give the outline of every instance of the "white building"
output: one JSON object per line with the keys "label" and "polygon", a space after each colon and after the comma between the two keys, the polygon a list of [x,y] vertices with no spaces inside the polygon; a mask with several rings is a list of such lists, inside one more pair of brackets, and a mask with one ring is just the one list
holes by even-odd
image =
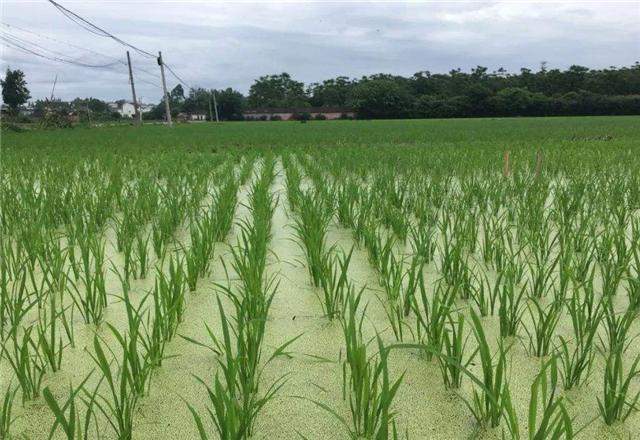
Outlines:
{"label": "white building", "polygon": [[135,114],[135,107],[132,103],[124,101],[114,102],[108,104],[111,110],[119,113],[123,117],[129,118],[133,118]]}

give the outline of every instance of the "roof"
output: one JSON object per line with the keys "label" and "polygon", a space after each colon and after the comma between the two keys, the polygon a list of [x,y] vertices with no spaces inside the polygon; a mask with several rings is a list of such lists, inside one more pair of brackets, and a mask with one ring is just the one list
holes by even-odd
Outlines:
{"label": "roof", "polygon": [[343,113],[354,112],[354,109],[346,107],[284,107],[280,108],[261,108],[245,110],[243,113],[248,114],[267,113],[271,114],[280,113]]}

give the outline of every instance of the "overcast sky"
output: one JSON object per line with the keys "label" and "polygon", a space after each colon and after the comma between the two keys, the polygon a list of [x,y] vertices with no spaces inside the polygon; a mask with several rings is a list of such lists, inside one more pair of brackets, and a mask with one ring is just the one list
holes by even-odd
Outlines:
{"label": "overcast sky", "polygon": [[[537,70],[541,60],[547,61],[550,68],[579,64],[594,68],[630,65],[640,59],[640,1],[542,2],[331,2],[323,1],[270,3],[182,1],[100,1],[56,0],[61,4],[133,45],[153,53],[162,50],[165,60],[188,85],[212,88],[234,87],[245,94],[257,76],[288,71],[295,79],[308,83],[342,75],[356,77],[380,72],[407,75],[423,70],[445,72],[458,67],[466,71],[477,65],[487,66],[491,72],[502,66],[512,73],[524,66]],[[45,0],[3,0],[2,5],[2,30],[8,38],[19,38],[39,46],[25,46],[48,56],[64,56],[87,64],[102,65],[117,61],[102,54],[124,60],[125,48],[113,40],[92,34],[71,21]],[[109,68],[78,67],[23,53],[3,43],[0,68],[19,68],[24,70],[33,98],[49,96],[55,75],[59,76],[54,95],[63,99],[90,96],[106,99],[130,98],[126,66],[121,63]],[[135,71],[138,95],[145,102],[156,102],[161,96],[158,67],[154,59],[132,52],[133,66],[150,72]],[[178,83],[169,73],[167,81],[170,89]]]}

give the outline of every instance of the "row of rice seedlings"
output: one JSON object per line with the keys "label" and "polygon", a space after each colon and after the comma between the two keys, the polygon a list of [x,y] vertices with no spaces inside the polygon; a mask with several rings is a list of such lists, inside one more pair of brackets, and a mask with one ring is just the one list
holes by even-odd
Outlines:
{"label": "row of rice seedlings", "polygon": [[[267,245],[271,237],[271,220],[276,202],[269,189],[274,177],[273,158],[265,158],[261,174],[251,187],[249,208],[252,214],[252,223],[247,221],[239,223],[240,233],[237,246],[232,248],[232,267],[241,279],[237,289],[230,285],[228,276],[226,285],[217,285],[233,304],[234,316],[230,320],[218,297],[218,306],[223,337],[219,339],[208,329],[214,347],[209,348],[222,354],[218,361],[221,370],[215,374],[213,386],[208,385],[202,378],[196,378],[207,389],[208,398],[207,413],[221,439],[230,439],[248,438],[253,434],[255,421],[264,406],[273,399],[284,383],[283,376],[262,391],[260,385],[264,368],[276,357],[282,354],[292,340],[277,348],[266,362],[262,362],[262,349],[269,310],[278,285],[275,277],[265,277]],[[187,403],[202,439],[209,439],[209,434],[203,424],[202,417],[192,405]],[[207,345],[194,341],[198,345]]]}
{"label": "row of rice seedlings", "polygon": [[321,287],[324,276],[328,269],[328,259],[333,249],[327,247],[326,239],[327,235],[328,227],[333,217],[333,209],[325,204],[315,191],[301,191],[297,197],[297,214],[294,219],[294,230],[297,236],[299,246],[305,253],[309,274],[314,287]]}
{"label": "row of rice seedlings", "polygon": [[210,259],[213,254],[215,245],[214,230],[208,227],[205,223],[197,218],[190,226],[190,231],[191,245],[189,249],[182,248],[185,255],[186,271],[187,284],[188,284],[190,291],[196,291],[198,279],[207,275],[210,267]]}
{"label": "row of rice seedlings", "polygon": [[341,323],[345,340],[345,359],[342,364],[343,370],[343,382],[342,387],[343,399],[348,400],[351,418],[347,420],[335,410],[320,401],[311,400],[317,405],[339,420],[351,438],[398,438],[397,433],[393,408],[393,402],[404,376],[402,375],[394,381],[390,380],[388,365],[389,348],[385,347],[380,337],[376,337],[378,353],[372,356],[367,352],[368,344],[364,340],[362,330],[366,309],[359,310],[363,291],[348,297],[346,309],[341,319]]}
{"label": "row of rice seedlings", "polygon": [[105,308],[107,307],[107,298],[104,267],[105,246],[98,236],[91,235],[79,241],[81,261],[77,262],[73,248],[68,248],[73,276],[69,281],[73,290],[72,295],[73,300],[85,323],[98,325],[102,322]]}

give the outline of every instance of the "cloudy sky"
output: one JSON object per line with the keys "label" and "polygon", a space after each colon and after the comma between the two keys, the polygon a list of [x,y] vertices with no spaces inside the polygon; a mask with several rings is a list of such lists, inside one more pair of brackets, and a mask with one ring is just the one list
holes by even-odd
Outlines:
{"label": "cloudy sky", "polygon": [[[594,68],[630,65],[640,59],[640,0],[621,2],[608,1],[518,2],[468,1],[444,2],[283,1],[270,3],[191,1],[157,1],[56,0],[62,5],[127,42],[151,53],[161,50],[166,61],[187,85],[211,88],[233,87],[246,93],[255,78],[266,74],[288,72],[296,79],[308,83],[341,75],[356,77],[380,72],[409,75],[418,71],[445,72],[458,67],[468,71],[477,65],[487,66],[490,71],[503,67],[514,73],[524,66],[536,70],[543,59],[551,67],[565,68],[574,63]],[[104,99],[128,98],[130,93],[126,66],[123,62],[126,48],[111,39],[92,34],[67,18],[46,0],[3,0],[1,8],[3,37],[12,42],[14,47],[3,41],[0,68],[21,68],[26,74],[32,96],[38,98],[49,96],[54,78],[57,74],[56,98],[69,99],[79,96],[92,96]],[[144,102],[154,102],[160,99],[159,69],[154,59],[132,51],[138,94]],[[90,65],[114,65],[98,68],[82,67],[43,58],[16,48],[15,44],[49,58],[60,58]],[[169,88],[177,84],[177,79],[168,73]]]}

